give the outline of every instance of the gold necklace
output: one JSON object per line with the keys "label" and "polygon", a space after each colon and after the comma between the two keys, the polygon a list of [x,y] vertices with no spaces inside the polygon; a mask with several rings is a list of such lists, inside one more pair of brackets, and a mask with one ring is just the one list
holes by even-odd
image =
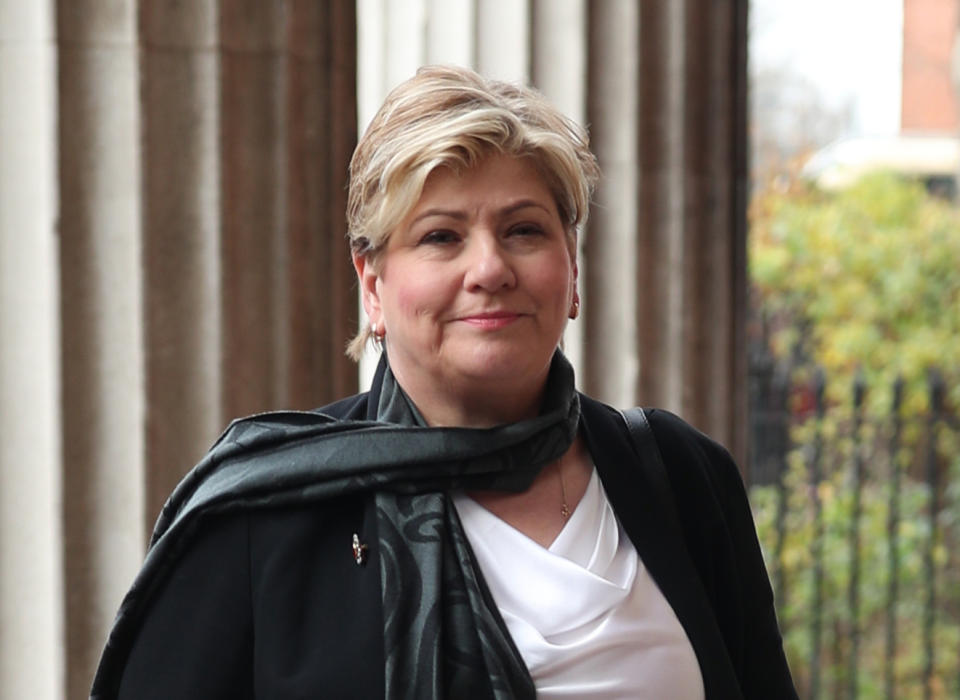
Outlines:
{"label": "gold necklace", "polygon": [[558,473],[561,489],[561,515],[564,520],[568,519],[571,513],[570,509],[568,505],[565,490],[565,485],[562,470],[562,464],[558,462]]}

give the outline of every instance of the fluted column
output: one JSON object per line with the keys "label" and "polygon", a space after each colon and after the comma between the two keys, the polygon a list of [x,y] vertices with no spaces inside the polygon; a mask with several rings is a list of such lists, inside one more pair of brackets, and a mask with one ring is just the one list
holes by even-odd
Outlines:
{"label": "fluted column", "polygon": [[141,73],[143,229],[144,365],[146,399],[144,530],[150,527],[164,499],[183,472],[223,426],[227,416],[221,401],[222,371],[222,215],[220,98],[219,13],[216,0],[200,0],[189,3],[144,3],[139,19],[142,44]]}
{"label": "fluted column", "polygon": [[283,72],[285,137],[283,163],[285,223],[279,249],[276,313],[281,322],[276,335],[282,342],[278,402],[304,409],[357,391],[357,367],[344,353],[346,340],[355,332],[359,315],[354,275],[345,235],[346,186],[348,163],[357,139],[355,7],[352,1],[318,3],[313,0],[297,0],[288,4]]}
{"label": "fluted column", "polygon": [[[564,114],[580,124],[587,122],[587,51],[588,47],[587,0],[534,0],[530,13],[531,35],[531,83],[536,85]],[[564,336],[563,350],[577,370],[583,366],[583,322],[578,320],[568,323]],[[589,301],[585,283],[578,279],[578,288],[583,307],[589,306]],[[581,253],[577,268],[582,272],[585,266]],[[581,238],[579,249],[582,254],[583,242]]]}
{"label": "fluted column", "polygon": [[476,0],[476,70],[491,78],[530,83],[531,43],[531,0]]}
{"label": "fluted column", "polygon": [[341,351],[358,320],[344,226],[346,168],[356,137],[354,11],[350,1],[263,3],[246,0],[208,0],[171,7],[146,2],[142,15],[145,158],[146,340],[148,397],[148,516],[152,518],[177,480],[230,418],[279,406],[308,408],[356,391],[356,368]]}
{"label": "fluted column", "polygon": [[220,246],[222,261],[221,283],[224,302],[222,306],[223,370],[232,379],[223,384],[223,404],[228,414],[248,414],[271,402],[282,387],[277,380],[283,359],[279,345],[262,341],[266,337],[282,338],[284,287],[278,284],[285,241],[286,209],[283,193],[286,123],[283,44],[284,40],[283,4],[250,0],[228,0],[221,3],[220,32],[222,47],[219,88],[221,141],[220,167],[222,236]]}
{"label": "fluted column", "polygon": [[590,7],[589,80],[588,116],[592,147],[599,160],[603,172],[584,239],[584,359],[580,382],[586,391],[619,407],[650,402],[636,396],[639,359],[637,344],[636,311],[638,286],[636,253],[639,241],[637,187],[639,167],[638,131],[636,127],[639,117],[639,47],[637,41],[639,30],[639,5],[631,0],[608,0]]}
{"label": "fluted column", "polygon": [[81,697],[99,652],[95,640],[103,639],[120,600],[142,558],[145,535],[144,414],[148,399],[144,391],[141,153],[137,9],[135,0],[122,0],[106,5],[96,0],[73,0],[58,2],[59,209],[62,352],[59,368],[63,387],[63,472],[64,570],[66,597],[67,696]]}
{"label": "fluted column", "polygon": [[63,695],[63,538],[60,513],[61,485],[60,377],[55,368],[59,362],[59,304],[57,222],[56,79],[55,14],[51,3],[0,0],[0,697],[52,699]]}
{"label": "fluted column", "polygon": [[[590,227],[586,251],[591,300],[588,319],[587,346],[607,345],[603,352],[586,352],[587,390],[603,397],[617,398],[634,371],[633,402],[670,408],[727,445],[742,459],[745,452],[745,193],[746,185],[745,64],[746,0],[682,0],[666,3],[634,3],[605,0],[591,4],[591,121],[603,169],[626,179],[636,176],[633,195],[615,186],[604,201],[616,224],[600,215]],[[634,277],[626,277],[628,265],[614,261],[616,249],[635,258]],[[618,237],[634,221],[635,246],[624,245]],[[625,32],[632,32],[639,55],[631,54]],[[635,334],[617,326],[633,317]],[[635,88],[624,78],[637,65]],[[632,288],[632,301],[625,304],[621,290]],[[636,147],[635,170],[625,153]],[[609,311],[610,306],[631,311],[633,316]],[[628,117],[629,105],[635,105],[635,120]],[[622,35],[627,44],[608,45]],[[611,366],[620,357],[625,366]]]}

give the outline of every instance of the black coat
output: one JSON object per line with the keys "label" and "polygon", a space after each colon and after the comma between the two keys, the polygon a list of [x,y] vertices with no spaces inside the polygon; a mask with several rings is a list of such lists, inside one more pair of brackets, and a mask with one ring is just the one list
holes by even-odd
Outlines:
{"label": "black coat", "polygon": [[[121,683],[121,699],[213,699],[374,698],[383,697],[383,630],[375,516],[372,496],[360,495],[339,500],[213,516],[201,527],[172,574],[156,594],[130,652]],[[796,698],[775,620],[772,597],[743,485],[735,464],[724,449],[669,413],[651,410],[647,415],[665,461],[682,531],[664,525],[670,521],[643,465],[638,464],[619,413],[603,404],[581,396],[583,434],[613,508],[644,563],[676,613],[691,642],[699,662],[708,698]],[[378,398],[360,394],[321,410],[341,418],[373,419]],[[367,564],[357,566],[351,547],[354,532],[367,547]]]}

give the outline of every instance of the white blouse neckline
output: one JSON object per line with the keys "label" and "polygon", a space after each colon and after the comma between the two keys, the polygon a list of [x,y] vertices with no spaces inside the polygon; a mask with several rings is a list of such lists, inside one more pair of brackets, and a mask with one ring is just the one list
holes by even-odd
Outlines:
{"label": "white blouse neckline", "polygon": [[583,497],[552,544],[546,549],[462,493],[451,495],[490,591],[537,687],[538,698],[674,698],[678,700],[702,700],[704,693],[699,667],[689,641],[673,611],[643,565],[617,520],[595,469]]}

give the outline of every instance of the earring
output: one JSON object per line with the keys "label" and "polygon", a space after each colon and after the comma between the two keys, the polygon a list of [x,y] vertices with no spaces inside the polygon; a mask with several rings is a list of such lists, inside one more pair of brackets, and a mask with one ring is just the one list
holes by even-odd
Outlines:
{"label": "earring", "polygon": [[381,331],[378,324],[374,323],[370,325],[370,330],[374,344],[377,349],[382,349],[383,340],[385,336],[385,330]]}
{"label": "earring", "polygon": [[569,319],[573,320],[577,319],[579,315],[580,305],[579,295],[575,293],[571,309],[569,315]]}

